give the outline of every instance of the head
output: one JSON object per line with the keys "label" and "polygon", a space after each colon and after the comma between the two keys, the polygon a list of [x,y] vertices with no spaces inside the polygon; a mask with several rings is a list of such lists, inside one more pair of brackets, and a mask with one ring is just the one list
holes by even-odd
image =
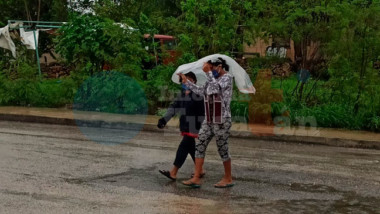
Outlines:
{"label": "head", "polygon": [[213,74],[216,78],[223,75],[227,72],[229,71],[229,66],[223,58],[219,57],[218,58],[213,60],[209,60],[208,63],[212,66],[212,70]]}
{"label": "head", "polygon": [[194,73],[190,71],[191,72],[186,73],[185,75],[189,81],[190,80],[192,83],[196,84],[197,83],[197,79],[195,74]]}
{"label": "head", "polygon": [[[193,83],[196,84],[197,80],[196,75],[192,72],[188,72],[190,73],[185,74],[186,78]],[[182,88],[183,89],[187,91],[189,91],[188,87],[183,83],[182,82],[181,76],[179,81],[181,82]]]}
{"label": "head", "polygon": [[[193,72],[189,71],[191,72],[184,74],[188,80],[189,80],[193,83],[196,84],[197,80],[196,76]],[[179,82],[182,83],[182,79],[183,78],[179,77]]]}

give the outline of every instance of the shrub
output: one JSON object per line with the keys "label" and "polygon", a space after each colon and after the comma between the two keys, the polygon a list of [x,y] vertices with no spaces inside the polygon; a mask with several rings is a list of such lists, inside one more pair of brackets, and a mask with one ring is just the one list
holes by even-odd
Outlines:
{"label": "shrub", "polygon": [[144,92],[139,84],[132,78],[120,72],[113,71],[109,72],[100,72],[84,81],[75,96],[74,103],[74,109],[86,111],[95,111],[126,114],[146,114],[147,108],[147,101]]}
{"label": "shrub", "polygon": [[365,128],[366,128],[372,131],[380,132],[380,116],[374,116],[372,117],[371,117],[366,121],[367,123]]}
{"label": "shrub", "polygon": [[17,72],[7,70],[2,72],[0,75],[0,105],[34,106],[45,107],[60,107],[65,105],[71,103],[76,89],[76,83],[70,78],[57,79],[51,80],[38,78],[38,71],[35,66],[31,66],[25,63],[20,63],[16,70]]}

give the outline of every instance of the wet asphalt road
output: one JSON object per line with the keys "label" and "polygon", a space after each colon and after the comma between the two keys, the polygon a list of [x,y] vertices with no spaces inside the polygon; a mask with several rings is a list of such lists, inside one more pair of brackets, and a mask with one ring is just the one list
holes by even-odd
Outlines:
{"label": "wet asphalt road", "polygon": [[[0,122],[0,213],[331,213],[380,213],[380,150],[357,149],[250,140],[234,138],[230,139],[234,178],[237,185],[230,189],[215,189],[212,185],[221,178],[223,170],[222,164],[216,151],[215,141],[211,142],[207,152],[205,167],[206,173],[201,189],[190,189],[179,183],[190,176],[192,169],[190,156],[178,175],[178,182],[172,182],[158,173],[158,169],[169,169],[174,159],[176,149],[181,138],[178,134],[172,134],[165,132],[142,132],[123,144],[110,145],[106,143],[122,142],[133,134],[126,131],[90,128],[84,131],[72,126],[65,126],[10,122]],[[100,143],[93,142],[97,137],[101,138]]]}

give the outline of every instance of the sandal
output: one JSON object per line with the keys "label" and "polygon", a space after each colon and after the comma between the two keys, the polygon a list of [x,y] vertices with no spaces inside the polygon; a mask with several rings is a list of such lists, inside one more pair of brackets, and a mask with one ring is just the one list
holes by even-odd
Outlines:
{"label": "sandal", "polygon": [[213,186],[216,188],[227,188],[232,187],[236,184],[233,183],[222,185],[219,183],[218,183]]}
{"label": "sandal", "polygon": [[182,182],[183,185],[188,186],[192,188],[199,188],[202,186],[199,184],[197,184],[190,181],[190,183],[186,183]]}
{"label": "sandal", "polygon": [[159,170],[159,172],[165,176],[173,181],[176,181],[176,178],[171,177],[170,172],[166,170]]}

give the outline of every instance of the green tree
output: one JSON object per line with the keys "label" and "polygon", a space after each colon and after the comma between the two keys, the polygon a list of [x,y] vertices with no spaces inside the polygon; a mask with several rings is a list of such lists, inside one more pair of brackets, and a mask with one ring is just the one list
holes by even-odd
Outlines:
{"label": "green tree", "polygon": [[134,0],[122,0],[118,1],[112,0],[99,0],[93,7],[93,8],[97,15],[111,19],[117,22],[127,19],[131,19],[137,22],[140,18],[141,13],[148,15],[151,20],[155,20],[164,17],[170,17],[168,16],[176,17],[181,15],[180,0],[141,0],[137,2]]}
{"label": "green tree", "polygon": [[[322,57],[324,57],[322,50],[329,41],[331,36],[336,31],[333,27],[335,22],[340,21],[338,15],[339,1],[313,0],[302,1],[296,0],[291,1],[269,0],[257,0],[255,4],[255,17],[248,22],[254,22],[257,24],[254,24],[257,36],[266,39],[270,37],[290,40],[290,39],[294,41],[295,51],[295,57],[297,61],[297,69],[304,68],[316,72],[313,68],[313,65]],[[308,48],[312,43],[316,48]]]}
{"label": "green tree", "polygon": [[68,13],[67,7],[68,1],[66,0],[13,0],[4,0],[0,2],[0,23],[7,24],[7,20],[20,20],[39,21],[37,20],[46,21],[67,21]]}
{"label": "green tree", "polygon": [[364,0],[357,0],[348,2],[342,3],[340,8],[342,16],[341,21],[337,25],[338,32],[329,45],[329,52],[333,57],[330,63],[330,67],[329,71],[331,75],[330,83],[332,88],[331,100],[335,100],[344,101],[351,104],[356,115],[359,111],[359,107],[363,107],[366,111],[375,112],[380,108],[380,83],[379,75],[375,67],[377,60],[380,55],[380,4]]}
{"label": "green tree", "polygon": [[[257,0],[255,3],[255,13],[254,18],[248,21],[252,25],[257,37],[267,39],[271,37],[275,40],[282,39],[294,42],[295,58],[295,67],[296,71],[303,69],[310,71],[314,77],[326,76],[328,56],[324,51],[334,35],[337,31],[336,26],[341,20],[341,15],[340,6],[342,1],[332,0],[328,1],[324,0],[303,1],[295,0],[285,2],[278,0]],[[299,100],[302,100],[303,96],[305,83],[301,81],[301,84],[297,84],[293,92],[297,91]]]}
{"label": "green tree", "polygon": [[141,59],[144,52],[141,43],[142,37],[139,32],[129,28],[127,23],[115,23],[111,20],[91,15],[73,15],[69,22],[59,30],[60,34],[57,38],[57,52],[61,54],[69,63],[75,65],[76,70],[82,70],[89,74],[101,71],[105,63],[110,64],[112,68],[116,69],[131,76],[138,77],[141,69]]}
{"label": "green tree", "polygon": [[242,48],[242,36],[239,35],[240,31],[239,26],[243,24],[243,19],[249,19],[248,15],[243,12],[252,10],[252,5],[248,2],[233,0],[188,0],[186,1],[182,1],[182,15],[179,19],[178,25],[183,27],[179,29],[180,46],[184,49],[190,51],[198,58],[207,55],[215,53],[229,53],[241,50]]}

